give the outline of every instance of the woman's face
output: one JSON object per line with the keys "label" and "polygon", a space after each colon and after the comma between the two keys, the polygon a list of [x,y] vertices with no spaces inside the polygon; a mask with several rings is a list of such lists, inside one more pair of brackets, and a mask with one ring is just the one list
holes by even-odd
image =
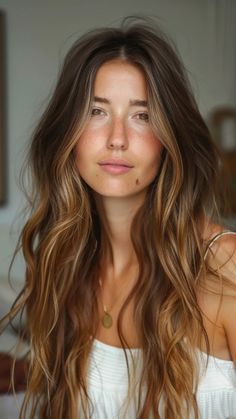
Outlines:
{"label": "woman's face", "polygon": [[95,79],[93,105],[89,120],[76,146],[76,162],[79,173],[86,183],[98,194],[105,197],[125,197],[140,194],[144,195],[148,186],[153,180],[157,174],[162,146],[159,139],[155,136],[151,128],[148,115],[147,92],[145,78],[141,70],[137,67],[127,62],[119,60],[112,60],[102,65],[98,71]]}

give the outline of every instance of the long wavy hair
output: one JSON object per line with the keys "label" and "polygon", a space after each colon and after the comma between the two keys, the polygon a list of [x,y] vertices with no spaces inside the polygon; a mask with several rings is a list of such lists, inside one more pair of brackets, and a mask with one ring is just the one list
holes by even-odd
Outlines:
{"label": "long wavy hair", "polygon": [[110,246],[104,223],[100,216],[93,198],[93,192],[81,178],[76,167],[74,149],[90,115],[96,73],[103,63],[115,59],[121,59],[141,68],[146,78],[150,121],[153,130],[164,144],[157,176],[149,187],[145,201],[134,216],[131,228],[131,239],[139,264],[139,275],[136,283],[124,302],[118,318],[118,332],[125,356],[128,346],[122,332],[122,318],[128,303],[134,298],[134,315],[143,356],[143,367],[139,388],[139,396],[145,383],[147,387],[144,402],[138,404],[137,419],[160,418],[160,402],[163,397],[165,419],[189,418],[192,413],[199,419],[196,397],[198,370],[195,350],[203,336],[209,351],[209,344],[197,298],[197,292],[202,274],[208,269],[204,260],[206,244],[202,235],[203,222],[218,215],[218,189],[219,158],[206,125],[199,112],[184,68],[174,46],[152,21],[126,17],[120,27],[93,30],[84,35],[72,46],[65,59],[52,97],[33,135],[28,157],[30,186],[27,181],[27,192],[30,214],[21,234],[18,248],[22,249],[26,265],[25,285],[11,312],[11,317],[25,309],[27,316],[27,331],[30,341],[30,364],[27,389],[20,416],[34,418],[37,411],[41,418],[64,419],[77,419],[79,405],[83,408],[85,417],[89,417],[88,408],[91,404],[86,383],[89,355],[99,322],[97,294],[99,286],[100,261]]}

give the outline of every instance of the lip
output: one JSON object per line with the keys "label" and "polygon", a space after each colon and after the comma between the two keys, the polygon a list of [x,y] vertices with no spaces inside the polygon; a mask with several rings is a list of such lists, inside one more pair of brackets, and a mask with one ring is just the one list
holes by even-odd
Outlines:
{"label": "lip", "polygon": [[133,166],[128,162],[124,160],[120,159],[111,159],[107,160],[103,160],[98,163],[102,170],[108,173],[116,175],[126,173],[131,170]]}
{"label": "lip", "polygon": [[101,169],[106,172],[112,174],[116,175],[117,174],[122,174],[127,172],[131,170],[133,168],[128,166],[113,164],[100,164]]}
{"label": "lip", "polygon": [[134,167],[133,166],[132,164],[124,160],[120,159],[116,159],[112,158],[114,159],[102,160],[101,162],[100,160],[98,164],[102,166],[107,165],[116,166],[120,166],[130,168]]}

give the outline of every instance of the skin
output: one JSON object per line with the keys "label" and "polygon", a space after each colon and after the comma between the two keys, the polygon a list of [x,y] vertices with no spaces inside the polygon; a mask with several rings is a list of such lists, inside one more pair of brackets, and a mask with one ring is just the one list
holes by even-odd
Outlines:
{"label": "skin", "polygon": [[[212,281],[211,275],[207,275],[205,279],[206,284],[211,291],[205,292],[199,288],[198,297],[198,302],[203,314],[203,319],[210,343],[210,353],[216,357],[222,359],[234,361],[236,369],[236,279],[236,235],[232,234],[228,234],[223,236],[212,245],[211,250],[208,254],[207,259],[209,266],[231,282],[231,286],[225,286],[222,291],[220,281]],[[221,226],[211,225],[207,230],[207,237],[213,237],[224,229]],[[207,351],[204,343],[202,341],[202,350]],[[221,294],[223,290],[223,296],[221,301]]]}
{"label": "skin", "polygon": [[[142,71],[137,67],[127,62],[119,60],[113,60],[101,65],[96,76],[94,88],[94,102],[91,116],[77,144],[76,151],[76,159],[78,171],[87,184],[93,189],[102,217],[106,217],[112,248],[112,267],[111,261],[107,261],[111,275],[108,277],[117,278],[123,276],[122,272],[127,274],[126,270],[127,266],[134,266],[136,261],[129,235],[131,221],[135,213],[145,198],[147,188],[156,176],[159,164],[162,147],[160,140],[155,136],[149,122],[148,115],[146,82]],[[118,158],[127,160],[132,166],[129,172],[116,175],[105,172],[98,163],[102,160],[106,160],[111,158]]]}
{"label": "skin", "polygon": [[[141,70],[132,64],[119,60],[114,60],[106,63],[101,66],[96,76],[94,88],[94,100],[92,114],[83,133],[79,139],[76,149],[76,161],[78,170],[82,178],[93,190],[101,220],[105,221],[111,245],[112,254],[107,256],[101,265],[104,267],[101,275],[102,285],[101,294],[98,298],[100,317],[103,313],[103,303],[111,313],[112,311],[113,323],[112,329],[106,329],[100,325],[96,335],[97,339],[115,346],[120,346],[116,325],[120,308],[135,282],[138,274],[138,263],[130,237],[130,228],[133,217],[145,198],[147,188],[154,179],[158,170],[162,148],[161,142],[154,134],[149,122],[148,116],[147,91],[145,78]],[[128,172],[116,175],[104,171],[98,164],[101,160],[106,160],[111,158],[124,159],[133,166]],[[129,345],[135,348],[138,344],[138,339],[133,321],[133,302],[131,302],[126,311],[123,326],[123,330]]]}
{"label": "skin", "polygon": [[[99,340],[114,346],[120,346],[119,338],[116,331],[115,324],[120,308],[125,298],[134,284],[138,265],[130,238],[130,227],[134,214],[145,198],[147,187],[155,177],[157,173],[162,147],[160,140],[155,136],[147,119],[148,109],[144,104],[134,106],[129,103],[134,100],[147,101],[147,93],[144,75],[135,65],[119,60],[113,60],[101,66],[96,77],[94,89],[94,98],[101,98],[94,101],[92,114],[84,131],[77,144],[76,151],[77,168],[81,176],[94,192],[101,218],[105,218],[112,248],[112,258],[105,261],[103,274],[102,299],[112,311],[114,326],[110,329],[100,328],[96,336]],[[234,361],[236,367],[236,306],[235,302],[236,294],[236,235],[228,235],[219,239],[212,247],[207,258],[210,266],[214,269],[220,268],[221,274],[232,281],[234,287],[226,290],[222,300],[221,310],[218,312],[220,301],[221,288],[219,283],[215,283],[215,293],[203,292],[199,289],[198,302],[203,314],[203,320],[210,342],[210,353],[219,358]],[[108,159],[112,157],[126,159],[133,165],[132,169],[125,174],[115,175],[105,173],[97,163],[101,160]],[[125,314],[123,332],[130,347],[138,347],[138,339],[132,319],[132,301]],[[222,227],[209,224],[203,228],[203,237],[208,240],[223,229]],[[211,278],[205,277],[204,281],[211,282]],[[204,341],[200,349],[205,350]],[[102,314],[103,310],[102,303],[100,309]]]}

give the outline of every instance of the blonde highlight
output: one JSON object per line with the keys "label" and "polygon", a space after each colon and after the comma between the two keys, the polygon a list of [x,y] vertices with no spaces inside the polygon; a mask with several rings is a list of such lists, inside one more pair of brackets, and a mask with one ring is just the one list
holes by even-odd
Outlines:
{"label": "blonde highlight", "polygon": [[[200,335],[204,337],[208,350],[209,344],[197,298],[200,274],[208,269],[204,256],[207,245],[201,235],[201,221],[216,216],[218,211],[218,174],[219,158],[207,128],[197,109],[186,75],[177,54],[158,30],[151,25],[129,20],[120,29],[110,28],[92,31],[76,42],[67,55],[53,96],[34,134],[29,155],[30,177],[32,181],[32,193],[29,199],[30,216],[24,227],[19,241],[26,263],[25,286],[11,313],[12,318],[18,312],[25,309],[27,313],[27,332],[30,337],[31,356],[27,390],[19,419],[34,418],[39,411],[39,417],[52,419],[77,418],[79,405],[87,419],[90,415],[90,401],[86,381],[89,356],[98,325],[98,280],[103,256],[110,250],[104,222],[100,219],[91,190],[80,177],[75,162],[74,149],[89,116],[96,72],[104,61],[120,58],[139,66],[146,76],[152,129],[164,145],[157,177],[149,187],[146,200],[134,217],[131,228],[131,239],[139,264],[139,275],[118,316],[118,332],[125,356],[128,346],[122,331],[122,318],[130,299],[135,298],[134,318],[139,332],[144,364],[140,381],[137,418],[146,419],[152,413],[154,419],[160,419],[159,406],[164,401],[164,419],[199,417],[196,399],[198,370],[195,347],[200,346]],[[131,390],[132,381],[129,374],[129,400],[134,396]],[[142,405],[141,392],[146,386],[147,390]],[[128,373],[129,362],[126,355]]]}

